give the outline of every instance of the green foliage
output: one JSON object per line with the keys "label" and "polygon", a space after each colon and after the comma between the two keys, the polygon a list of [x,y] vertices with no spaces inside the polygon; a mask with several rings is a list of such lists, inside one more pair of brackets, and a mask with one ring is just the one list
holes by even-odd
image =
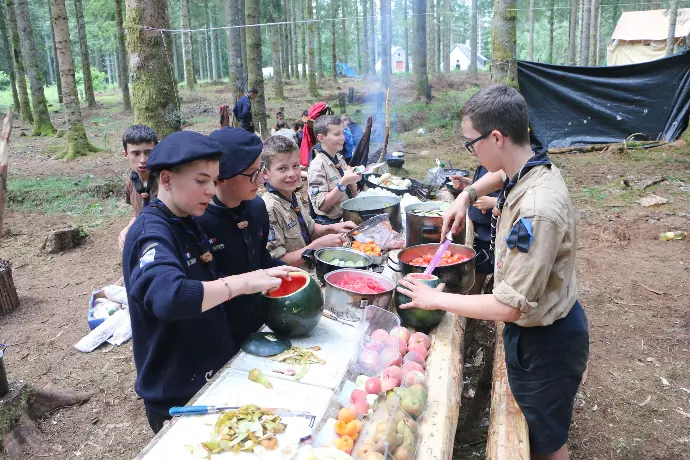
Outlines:
{"label": "green foliage", "polygon": [[425,130],[446,129],[452,129],[458,127],[461,121],[460,112],[463,104],[480,88],[473,86],[461,91],[449,91],[443,94],[443,97],[435,99],[433,104],[428,105],[423,102],[412,103],[399,105],[394,107],[393,127],[394,131],[400,133],[410,131],[415,131],[422,126]]}
{"label": "green foliage", "polygon": [[0,91],[5,91],[9,89],[10,87],[10,79],[8,74],[2,71],[0,71]]}
{"label": "green foliage", "polygon": [[[92,67],[91,70],[93,89],[97,92],[101,92],[111,88],[113,88],[117,85],[108,85],[108,79],[107,74],[101,71],[94,67]],[[79,88],[83,88],[84,81],[83,74],[81,70],[77,71],[79,72],[75,72],[76,83]]]}

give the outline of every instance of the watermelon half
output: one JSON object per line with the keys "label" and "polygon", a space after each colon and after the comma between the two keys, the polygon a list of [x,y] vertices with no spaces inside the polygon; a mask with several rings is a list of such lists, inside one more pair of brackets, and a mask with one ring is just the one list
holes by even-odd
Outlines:
{"label": "watermelon half", "polygon": [[[412,327],[418,329],[429,329],[440,323],[446,312],[445,310],[425,310],[418,308],[404,309],[398,308],[402,305],[411,302],[411,298],[396,291],[395,292],[394,299],[396,310],[402,321],[403,325]],[[437,276],[431,274],[427,275],[420,273],[414,273],[407,276],[420,281],[429,286],[435,288],[441,283]]]}
{"label": "watermelon half", "polygon": [[278,289],[264,294],[262,304],[264,311],[266,324],[272,331],[281,336],[288,337],[302,336],[314,329],[320,320],[324,309],[323,295],[320,286],[312,277],[305,273],[298,272],[290,274],[291,280],[284,279]]}

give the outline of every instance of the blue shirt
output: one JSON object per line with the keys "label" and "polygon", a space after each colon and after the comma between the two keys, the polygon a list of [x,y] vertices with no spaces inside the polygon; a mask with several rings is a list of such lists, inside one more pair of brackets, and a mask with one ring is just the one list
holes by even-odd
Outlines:
{"label": "blue shirt", "polygon": [[247,124],[252,122],[251,101],[248,95],[243,95],[237,102],[233,109],[233,113],[238,120],[243,124]]}
{"label": "blue shirt", "polygon": [[344,158],[349,159],[351,158],[354,148],[354,137],[349,127],[345,127],[343,131],[345,139],[344,148],[343,147],[344,153]]}
{"label": "blue shirt", "polygon": [[180,218],[173,215],[162,202],[154,199],[140,214],[128,231],[123,251],[122,265],[131,318],[134,360],[137,373],[135,384],[135,392],[143,398],[146,405],[156,412],[166,415],[170,407],[184,404],[237,352],[237,345],[233,339],[224,307],[219,305],[202,313],[203,288],[202,281],[212,281],[218,278],[214,262],[203,263],[200,256],[208,250],[202,230],[191,217]]}
{"label": "blue shirt", "polygon": [[[491,243],[491,225],[492,211],[488,209],[485,213],[471,205],[468,212],[470,220],[474,223],[475,238],[486,243]],[[485,175],[488,171],[484,166],[479,165],[475,171],[473,179],[473,183],[475,182]],[[493,197],[497,197],[500,191],[495,191],[487,196]]]}
{"label": "blue shirt", "polygon": [[[252,200],[244,201],[236,208],[227,208],[215,197],[202,217],[197,219],[209,239],[211,250],[219,272],[225,276],[235,275],[285,264],[281,261],[272,258],[266,248],[269,231],[269,217],[264,201],[258,196]],[[261,294],[238,296],[226,303],[226,310],[233,337],[240,344],[251,334],[257,331],[264,323],[264,316],[261,311]]]}

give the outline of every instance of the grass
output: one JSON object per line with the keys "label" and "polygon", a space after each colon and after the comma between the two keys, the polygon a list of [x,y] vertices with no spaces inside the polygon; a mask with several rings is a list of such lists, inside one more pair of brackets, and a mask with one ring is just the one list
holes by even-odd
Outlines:
{"label": "grass", "polygon": [[11,177],[8,181],[7,200],[10,207],[16,210],[35,212],[46,214],[63,214],[84,217],[108,217],[128,214],[129,210],[118,193],[122,188],[121,181],[95,180],[88,176],[81,179],[77,179],[62,177],[51,177],[44,179],[37,179],[22,177]]}
{"label": "grass", "polygon": [[392,108],[393,115],[394,130],[398,132],[417,131],[421,126],[425,131],[441,129],[449,130],[460,124],[460,111],[463,105],[480,87],[471,86],[461,91],[448,91],[442,97],[437,97],[432,104],[426,104],[422,102],[416,102],[397,105]]}

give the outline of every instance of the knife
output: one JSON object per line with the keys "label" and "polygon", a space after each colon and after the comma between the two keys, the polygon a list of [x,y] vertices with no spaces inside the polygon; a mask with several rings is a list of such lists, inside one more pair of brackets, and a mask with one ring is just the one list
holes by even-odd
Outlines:
{"label": "knife", "polygon": [[[224,411],[241,409],[238,407],[222,406],[200,405],[195,406],[185,406],[171,407],[169,410],[169,415],[173,417],[177,416],[192,415],[202,415],[211,414]],[[305,412],[294,412],[287,410],[279,410],[263,409],[265,410],[269,410],[274,414],[283,417],[298,417],[310,419],[316,419],[313,414]]]}
{"label": "knife", "polygon": [[361,165],[354,168],[354,172],[360,174],[368,174],[381,167],[386,164],[383,162],[367,166],[363,166]]}
{"label": "knife", "polygon": [[448,248],[452,240],[452,234],[450,230],[445,236],[445,241],[440,245],[435,254],[433,258],[425,270],[423,275],[427,275],[431,274],[436,267],[443,255],[443,254]]}

